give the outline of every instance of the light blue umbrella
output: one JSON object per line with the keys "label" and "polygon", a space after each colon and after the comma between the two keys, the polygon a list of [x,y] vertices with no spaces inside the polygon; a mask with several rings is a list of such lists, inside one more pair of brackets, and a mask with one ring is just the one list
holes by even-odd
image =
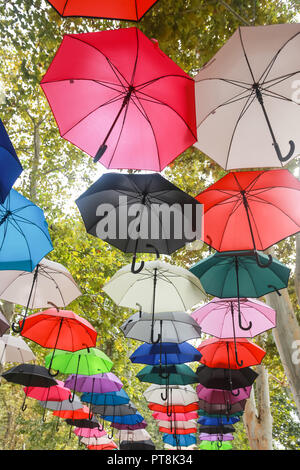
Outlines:
{"label": "light blue umbrella", "polygon": [[43,211],[36,205],[16,191],[12,189],[3,204],[0,204],[0,270],[14,270],[32,272],[42,258],[46,256],[53,248],[48,229],[48,225],[45,219]]}
{"label": "light blue umbrella", "polygon": [[183,435],[175,434],[177,435],[171,434],[164,434],[163,437],[163,442],[175,447],[188,447],[188,446],[196,444],[197,440],[195,434],[189,434]]}
{"label": "light blue umbrella", "polygon": [[93,394],[89,392],[83,393],[81,397],[81,401],[87,403],[91,403],[95,405],[110,405],[108,406],[120,405],[129,403],[130,399],[127,393],[122,389],[119,391],[107,393],[101,393]]}

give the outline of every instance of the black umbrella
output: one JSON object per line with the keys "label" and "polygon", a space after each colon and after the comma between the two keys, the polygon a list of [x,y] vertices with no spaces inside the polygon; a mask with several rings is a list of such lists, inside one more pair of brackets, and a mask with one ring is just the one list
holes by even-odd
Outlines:
{"label": "black umbrella", "polygon": [[[47,388],[58,384],[58,383],[54,378],[50,376],[48,371],[45,367],[33,364],[20,364],[20,365],[13,367],[2,374],[2,377],[6,379],[9,382],[29,387],[43,387]],[[25,403],[27,395],[25,393],[24,400],[22,406],[22,412],[28,407]]]}
{"label": "black umbrella", "polygon": [[147,440],[143,441],[122,441],[119,446],[120,450],[151,450],[151,451],[155,450],[155,446],[153,442],[150,440]]}
{"label": "black umbrella", "polygon": [[199,409],[207,413],[207,414],[214,415],[223,416],[234,415],[232,414],[243,412],[245,408],[247,400],[245,399],[240,401],[233,404],[215,404],[206,402],[203,400],[199,400]]}
{"label": "black umbrella", "polygon": [[222,435],[227,434],[231,434],[235,432],[235,427],[229,424],[228,425],[226,424],[227,425],[213,426],[214,425],[206,426],[201,426],[200,428],[200,432],[202,433],[211,434]]}
{"label": "black umbrella", "polygon": [[[192,233],[198,229],[197,218],[201,216],[201,207],[200,203],[157,173],[151,174],[129,174],[109,173],[103,175],[86,191],[79,197],[76,201],[86,228],[87,232],[106,241],[126,253],[133,253],[132,270],[138,272],[143,268],[143,262],[137,270],[135,269],[136,253],[151,253],[170,254],[182,247],[187,243],[195,240],[196,236]],[[98,224],[108,219],[109,206],[114,211],[115,233],[106,233],[105,239],[97,230]],[[97,215],[100,204],[105,211],[105,205],[109,205],[104,213]],[[170,217],[164,217],[162,211],[166,214],[169,213]],[[186,235],[186,227],[191,232]]]}
{"label": "black umbrella", "polygon": [[69,439],[71,436],[72,426],[74,426],[78,428],[87,428],[91,429],[98,428],[101,432],[103,429],[98,420],[93,416],[91,419],[73,419],[69,418],[64,421],[70,426]]}
{"label": "black umbrella", "polygon": [[239,391],[234,391],[237,389],[247,387],[253,384],[258,376],[258,374],[249,367],[238,369],[211,368],[204,365],[200,365],[197,369],[196,373],[199,381],[204,387],[208,388],[224,390],[230,390],[236,397],[239,393]]}

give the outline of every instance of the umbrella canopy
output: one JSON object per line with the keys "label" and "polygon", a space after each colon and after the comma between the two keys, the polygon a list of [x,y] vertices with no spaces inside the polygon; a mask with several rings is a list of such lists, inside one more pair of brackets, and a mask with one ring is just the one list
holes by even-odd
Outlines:
{"label": "umbrella canopy", "polygon": [[8,334],[6,335],[2,335],[0,339],[0,363],[13,362],[18,363],[22,363],[31,361],[36,359],[36,358],[32,351],[25,341],[20,337]]}
{"label": "umbrella canopy", "polygon": [[144,344],[138,347],[130,357],[131,362],[144,364],[155,365],[162,364],[164,365],[179,364],[197,361],[201,360],[201,353],[195,348],[187,342],[184,342],[179,344],[175,343]]}
{"label": "umbrella canopy", "polygon": [[230,390],[230,391],[250,386],[252,385],[258,376],[256,372],[249,367],[239,369],[211,368],[204,365],[200,365],[197,369],[196,374],[198,378],[198,382],[202,385],[207,388],[213,388],[221,390]]}
{"label": "umbrella canopy", "polygon": [[[185,406],[198,401],[198,397],[193,387],[189,385],[169,385],[169,392],[170,396],[169,400],[170,404],[177,405],[181,405]],[[167,407],[167,400],[164,400],[161,396],[162,392],[164,392],[165,388],[159,385],[153,384],[147,388],[143,395],[148,402],[156,403]]]}
{"label": "umbrella canopy", "polygon": [[[85,348],[91,348],[96,345],[97,332],[91,324],[87,320],[68,310],[59,310],[54,307],[42,312],[31,315],[25,320],[21,335],[35,342],[45,348],[52,348],[65,351],[71,351],[76,352]],[[61,354],[57,350],[57,355]],[[81,354],[85,354],[83,351]]]}
{"label": "umbrella canopy", "polygon": [[101,393],[105,393],[117,391],[121,390],[123,384],[120,380],[115,374],[110,372],[106,373],[102,373],[93,375],[78,375],[72,374],[67,378],[65,382],[65,386],[75,391],[76,390],[80,392],[92,392],[96,394]]}
{"label": "umbrella canopy", "polygon": [[[157,42],[149,39],[137,28],[122,28],[117,30],[65,35],[60,47],[41,82],[41,86],[46,96],[59,128],[61,136],[101,162],[106,168],[151,170],[159,172],[196,141],[196,125],[194,80],[159,49]],[[75,63],[71,57],[76,57]]]}
{"label": "umbrella canopy", "polygon": [[174,422],[176,423],[172,423],[172,429],[171,427],[159,426],[159,432],[166,434],[170,434],[183,435],[195,433],[197,432],[197,427],[195,426],[193,426],[187,422],[185,423],[190,427],[185,428],[179,427],[178,422]]}
{"label": "umbrella canopy", "polygon": [[185,385],[195,383],[199,381],[197,376],[191,368],[185,364],[173,364],[175,365],[161,366],[145,366],[136,376],[141,382],[145,382],[154,383],[160,385]]}
{"label": "umbrella canopy", "polygon": [[196,199],[204,205],[204,241],[210,245],[218,251],[251,250],[265,250],[279,241],[296,233],[300,230],[300,217],[298,213],[298,209],[300,202],[300,182],[286,169],[264,171],[253,171],[231,172],[199,194]]}
{"label": "umbrella canopy", "polygon": [[107,283],[103,287],[104,292],[109,295],[116,304],[124,307],[135,308],[137,304],[142,305],[142,311],[148,313],[152,313],[153,307],[153,281],[156,276],[156,285],[154,310],[159,313],[166,312],[183,312],[188,310],[205,298],[203,288],[198,278],[186,269],[157,260],[146,262],[143,269],[140,273],[135,274],[131,272],[131,265],[127,265],[117,271]]}
{"label": "umbrella canopy", "polygon": [[111,444],[111,440],[107,437],[107,435],[105,431],[103,431],[104,433],[102,436],[98,437],[82,437],[80,440],[80,444],[83,444],[87,446],[97,446],[101,445],[104,446],[109,445]]}
{"label": "umbrella canopy", "polygon": [[[231,252],[216,253],[212,255],[192,266],[191,272],[199,278],[204,288],[208,294],[222,298],[245,298],[249,297],[258,298],[274,291],[278,291],[287,287],[290,273],[290,269],[274,258],[271,264],[262,269],[257,265],[256,258],[253,252],[249,251],[235,251]],[[260,264],[268,265],[268,257],[260,252],[259,256]]]}
{"label": "umbrella canopy", "polygon": [[84,419],[88,419],[90,416],[90,411],[88,407],[84,405],[83,404],[82,408],[76,409],[63,409],[53,410],[53,415],[58,416],[64,419],[79,420]]}
{"label": "umbrella canopy", "polygon": [[150,403],[148,404],[148,408],[153,411],[158,411],[166,413],[167,412],[177,413],[180,412],[184,413],[186,412],[195,411],[199,409],[198,400],[197,402],[186,405],[176,405],[171,403],[167,405],[163,405],[155,403]]}
{"label": "umbrella canopy", "polygon": [[199,450],[210,450],[214,451],[221,450],[221,451],[230,450],[232,449],[232,444],[229,442],[218,441],[218,439],[213,440],[215,441],[210,441],[207,439],[200,439],[200,436],[199,438],[201,441],[199,448]]}
{"label": "umbrella canopy", "polygon": [[67,389],[62,381],[57,380],[57,384],[46,388],[44,387],[24,387],[24,392],[28,397],[36,399],[40,401],[51,401],[58,402],[66,400],[68,401],[68,399],[71,395],[70,389]]}
{"label": "umbrella canopy", "polygon": [[197,421],[193,419],[191,419],[187,421],[181,421],[177,420],[174,422],[171,421],[157,420],[156,424],[160,427],[168,428],[170,430],[174,429],[173,430],[172,432],[178,431],[176,430],[179,429],[185,430],[190,428],[191,427],[196,427],[197,425]]}
{"label": "umbrella canopy", "polygon": [[4,126],[0,119],[0,203],[3,203],[5,200],[15,182],[22,172],[23,170],[22,166],[20,162]]}
{"label": "umbrella canopy", "polygon": [[115,415],[103,415],[102,418],[107,421],[109,421],[113,423],[117,423],[131,425],[137,424],[143,421],[144,419],[142,415],[139,414],[141,413],[136,412],[135,414],[119,416]]}
{"label": "umbrella canopy", "polygon": [[68,418],[65,420],[66,424],[71,425],[69,426],[74,426],[78,428],[88,428],[93,429],[97,428],[101,430],[100,424],[98,420],[93,416],[89,419],[72,419]]}
{"label": "umbrella canopy", "polygon": [[69,271],[64,266],[59,263],[43,258],[37,265],[32,272],[14,270],[8,271],[0,271],[0,298],[4,300],[24,306],[31,309],[44,308],[48,307],[51,303],[59,307],[65,307],[79,296],[81,293]]}
{"label": "umbrella canopy", "polygon": [[113,365],[112,361],[109,359],[107,355],[97,348],[91,347],[92,348],[81,349],[73,352],[57,350],[53,353],[48,354],[45,358],[45,365],[49,368],[53,356],[52,364],[51,364],[54,369],[59,371],[64,374],[75,374],[93,376],[101,373],[105,373],[110,371]]}
{"label": "umbrella canopy", "polygon": [[60,412],[61,411],[73,411],[77,410],[82,409],[84,405],[81,401],[76,395],[75,398],[71,403],[68,398],[64,400],[60,401],[39,401],[39,403],[42,407],[46,409],[46,408],[51,410]]}
{"label": "umbrella canopy", "polygon": [[[148,343],[152,343],[153,338],[160,338],[160,342],[157,347],[160,351],[161,344],[166,343],[181,343],[193,339],[200,338],[202,331],[196,321],[188,314],[180,311],[169,312],[156,313],[153,320],[152,315],[148,313],[136,313],[129,317],[120,327],[120,329],[126,337]],[[152,330],[152,324],[153,326],[153,333]]]}
{"label": "umbrella canopy", "polygon": [[41,259],[50,252],[53,248],[48,230],[48,226],[42,210],[12,188],[4,202],[0,204],[0,270],[19,270],[32,272]]}
{"label": "umbrella canopy", "polygon": [[103,0],[100,2],[97,0],[86,0],[82,3],[77,0],[48,0],[48,1],[62,17],[71,17],[75,16],[86,17],[110,19],[117,19],[131,21],[139,21],[158,0],[130,0],[125,2],[122,0]]}
{"label": "umbrella canopy", "polygon": [[217,368],[239,369],[242,367],[248,367],[260,364],[266,353],[262,348],[245,338],[237,338],[236,341],[224,339],[211,338],[202,342],[198,348],[202,355],[200,362],[208,367]]}
{"label": "umbrella canopy", "polygon": [[119,440],[120,442],[125,441],[141,441],[150,440],[151,438],[150,434],[144,429],[140,429],[138,430],[120,430],[118,434]]}
{"label": "umbrella canopy", "polygon": [[89,438],[93,437],[98,438],[104,436],[108,435],[107,434],[105,430],[100,431],[99,429],[95,428],[75,428],[73,432],[80,438],[82,437]]}
{"label": "umbrella canopy", "polygon": [[92,405],[105,405],[103,406],[109,405],[111,406],[124,404],[129,403],[130,399],[128,395],[123,388],[121,390],[113,392],[105,393],[83,393],[81,396],[81,401],[94,404]]}
{"label": "umbrella canopy", "polygon": [[218,404],[208,403],[202,400],[199,400],[199,410],[204,411],[212,417],[219,417],[223,415],[228,416],[234,416],[238,413],[244,412],[247,400],[243,399],[233,404]]}
{"label": "umbrella canopy", "polygon": [[[131,174],[105,173],[75,201],[80,211],[87,232],[104,240],[124,252],[135,253],[155,253],[156,248],[160,254],[170,254],[192,241],[196,239],[197,216],[201,215],[202,206],[193,198],[157,173],[145,174]],[[105,220],[105,225],[108,221],[106,214],[99,214],[98,208],[102,205],[113,211],[116,225],[111,231],[99,229]],[[139,213],[139,227],[133,222]],[[189,205],[189,211],[185,210]],[[162,215],[166,210],[166,216]],[[134,270],[135,256],[133,265]]]}
{"label": "umbrella canopy", "polygon": [[240,421],[240,417],[231,416],[233,417],[227,416],[221,416],[219,417],[203,417],[199,418],[198,423],[204,426],[217,426],[229,424],[234,424]]}
{"label": "umbrella canopy", "polygon": [[196,386],[197,395],[201,401],[202,400],[208,403],[215,404],[220,404],[224,405],[228,404],[230,405],[236,403],[236,402],[245,399],[249,399],[252,387],[250,386],[243,388],[237,390],[233,392],[237,394],[237,396],[233,395],[230,391],[226,390],[214,389],[207,388],[200,384]]}
{"label": "umbrella canopy", "polygon": [[57,384],[57,382],[54,378],[49,375],[48,371],[45,367],[33,364],[21,364],[16,366],[9,369],[2,373],[2,377],[3,377],[9,382],[30,387],[49,387]]}
{"label": "umbrella canopy", "polygon": [[231,424],[227,424],[225,425],[222,424],[218,426],[202,426],[200,427],[200,431],[201,433],[212,434],[222,435],[221,436],[228,434],[231,434],[235,432],[235,429]]}
{"label": "umbrella canopy", "polygon": [[110,439],[110,443],[98,445],[89,445],[87,446],[88,450],[117,450],[118,448],[116,444],[112,441]]}
{"label": "umbrella canopy", "polygon": [[241,322],[242,325],[249,325],[251,321],[251,327],[248,331],[239,327],[239,316],[238,301],[236,298],[224,299],[214,298],[212,301],[194,311],[191,315],[199,325],[204,333],[220,338],[231,338],[235,336],[239,338],[246,337],[254,337],[272,328],[276,327],[276,311],[263,302],[256,299],[241,298],[239,301]]}
{"label": "umbrella canopy", "polygon": [[143,441],[124,441],[120,442],[120,450],[146,450],[153,451],[155,450],[155,446],[152,440],[145,440]]}
{"label": "umbrella canopy", "polygon": [[134,430],[143,429],[147,427],[147,424],[145,420],[135,424],[128,424],[112,422],[111,425],[112,428],[115,428],[119,430],[129,430],[133,431]]}
{"label": "umbrella canopy", "polygon": [[167,421],[172,422],[173,427],[176,421],[188,421],[196,419],[198,417],[196,412],[176,413],[171,413],[170,417],[167,413],[159,412],[153,412],[152,414],[153,418],[159,421]]}
{"label": "umbrella canopy", "polygon": [[[299,136],[297,123],[300,116],[300,109],[292,97],[293,82],[299,77],[299,65],[297,52],[300,45],[300,25],[296,23],[260,26],[240,27],[210,61],[203,67],[195,78],[198,139],[196,146],[226,169],[269,167],[280,167],[299,154]],[[218,134],[217,139],[211,137]]]}
{"label": "umbrella canopy", "polygon": [[197,443],[196,435],[192,434],[184,435],[176,435],[164,434],[163,437],[163,442],[171,445],[180,447],[182,446],[186,447]]}
{"label": "umbrella canopy", "polygon": [[131,402],[127,404],[115,405],[93,405],[92,404],[91,409],[94,414],[97,414],[102,416],[109,415],[121,416],[132,415],[136,413],[137,412],[137,408]]}

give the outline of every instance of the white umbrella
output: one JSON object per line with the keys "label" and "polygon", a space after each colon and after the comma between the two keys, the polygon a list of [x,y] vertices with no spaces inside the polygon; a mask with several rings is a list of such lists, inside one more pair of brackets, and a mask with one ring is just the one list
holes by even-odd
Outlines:
{"label": "white umbrella", "polygon": [[182,421],[178,421],[172,422],[170,421],[158,420],[156,424],[160,427],[162,427],[170,429],[188,429],[197,427],[197,422],[194,420]]}
{"label": "white umbrella", "polygon": [[195,146],[213,159],[226,170],[242,168],[271,167],[279,167],[300,154],[300,135],[299,131],[300,105],[294,85],[300,77],[300,23],[259,26],[240,27],[217,53],[199,72],[195,78],[197,126],[198,140]]}
{"label": "white umbrella", "polygon": [[151,437],[149,433],[144,429],[138,429],[136,430],[120,430],[118,434],[119,442],[126,441],[132,441],[132,442],[136,441],[140,441],[151,440]]}
{"label": "white umbrella", "polygon": [[[82,294],[69,271],[62,264],[43,258],[32,272],[10,270],[8,271],[0,271],[0,299],[24,306],[26,309],[23,319],[23,326],[27,313],[28,309],[34,309],[45,308],[52,304],[58,307],[65,307]],[[13,326],[13,331],[20,333],[20,328]]]}
{"label": "white umbrella", "polygon": [[36,358],[32,351],[25,341],[20,337],[9,335],[3,335],[0,339],[0,363],[4,364],[5,362],[23,363],[31,361],[36,359]]}
{"label": "white umbrella", "polygon": [[131,316],[119,327],[126,337],[148,343],[153,343],[153,338],[156,337],[163,343],[181,343],[193,339],[201,337],[201,328],[193,318],[188,314],[184,312],[166,312],[162,313],[157,313],[153,320],[151,314],[145,313],[136,313]]}
{"label": "white umbrella", "polygon": [[[186,406],[192,403],[198,402],[199,400],[198,396],[195,390],[189,385],[184,386],[176,385],[169,385],[170,397],[170,405],[179,405]],[[167,406],[167,400],[163,400],[160,393],[164,392],[165,387],[159,385],[153,384],[149,386],[143,394],[147,401],[153,403],[158,404],[163,406]]]}
{"label": "white umbrella", "polygon": [[112,440],[107,437],[105,435],[101,437],[89,437],[91,438],[82,437],[80,440],[80,444],[83,444],[87,446],[92,445],[110,445],[112,442]]}
{"label": "white umbrella", "polygon": [[133,308],[139,305],[142,311],[147,313],[152,312],[152,318],[151,341],[153,344],[153,331],[154,315],[156,312],[185,311],[200,303],[205,297],[204,291],[198,278],[186,269],[157,260],[153,261],[145,262],[144,267],[139,273],[132,273],[131,269],[131,265],[126,265],[117,272],[103,288],[104,292],[110,296],[116,304],[124,307]]}

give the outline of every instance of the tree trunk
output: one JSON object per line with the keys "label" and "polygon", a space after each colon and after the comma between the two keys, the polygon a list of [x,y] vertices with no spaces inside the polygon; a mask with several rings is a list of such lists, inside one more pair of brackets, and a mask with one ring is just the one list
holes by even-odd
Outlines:
{"label": "tree trunk", "polygon": [[300,416],[300,328],[288,293],[286,289],[280,291],[281,295],[280,297],[276,292],[266,295],[266,303],[276,310],[277,327],[272,330],[275,343],[279,353],[294,401]]}
{"label": "tree trunk", "polygon": [[255,369],[259,375],[256,380],[255,384],[256,392],[256,400],[253,386],[250,397],[247,401],[243,418],[248,437],[250,448],[253,450],[273,450],[272,441],[272,417],[270,407],[269,387],[267,370],[264,365],[260,365]]}

